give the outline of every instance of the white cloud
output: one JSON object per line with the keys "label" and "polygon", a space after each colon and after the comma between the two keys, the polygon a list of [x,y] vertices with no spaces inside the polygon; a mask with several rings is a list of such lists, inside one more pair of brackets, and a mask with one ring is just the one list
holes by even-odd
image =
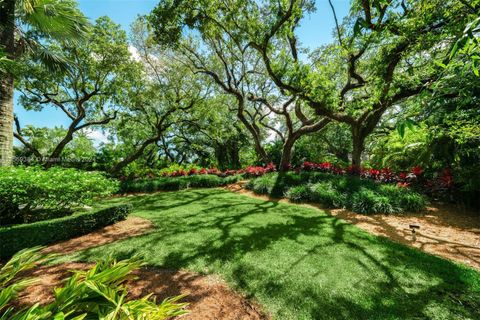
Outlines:
{"label": "white cloud", "polygon": [[100,143],[106,143],[108,142],[108,138],[109,136],[103,132],[99,130],[89,129],[84,129],[83,133],[95,143],[93,144],[97,147]]}
{"label": "white cloud", "polygon": [[131,55],[133,60],[137,61],[141,61],[140,56],[138,52],[138,49],[135,47],[130,45],[128,48],[129,51]]}

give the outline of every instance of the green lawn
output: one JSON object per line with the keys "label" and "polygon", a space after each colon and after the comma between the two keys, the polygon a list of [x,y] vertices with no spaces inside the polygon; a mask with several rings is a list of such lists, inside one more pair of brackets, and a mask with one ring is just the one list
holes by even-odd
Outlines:
{"label": "green lawn", "polygon": [[470,269],[369,234],[321,211],[296,205],[259,200],[218,189],[196,189],[152,195],[114,199],[108,202],[120,203],[129,202],[135,206],[134,215],[149,219],[155,223],[156,229],[151,233],[83,252],[74,259],[93,259],[112,253],[122,257],[138,253],[151,265],[171,269],[181,268],[199,272],[219,274],[233,287],[259,302],[276,319],[480,319],[480,274]]}

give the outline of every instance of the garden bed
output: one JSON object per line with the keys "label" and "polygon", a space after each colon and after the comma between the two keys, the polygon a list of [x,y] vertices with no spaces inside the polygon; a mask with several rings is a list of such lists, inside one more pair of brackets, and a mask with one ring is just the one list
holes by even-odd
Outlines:
{"label": "garden bed", "polygon": [[[180,317],[181,319],[198,320],[211,319],[234,320],[240,319],[249,320],[269,319],[266,315],[262,313],[259,306],[249,301],[239,294],[234,292],[222,281],[214,276],[205,276],[185,271],[171,271],[143,268],[132,273],[137,278],[128,282],[129,294],[128,298],[137,299],[151,293],[159,301],[169,297],[183,294],[187,296],[181,300],[190,304],[187,309],[190,313]],[[53,288],[61,286],[62,280],[67,278],[70,274],[69,270],[87,270],[93,264],[79,263],[68,263],[59,265],[41,266],[23,275],[38,279],[37,283],[21,293],[16,303],[16,307],[26,307],[37,303],[44,304],[53,301]]]}
{"label": "garden bed", "polygon": [[77,251],[95,247],[146,233],[154,227],[151,221],[138,217],[129,216],[126,220],[118,222],[82,236],[65,241],[63,241],[47,247],[43,251],[44,253],[69,254]]}

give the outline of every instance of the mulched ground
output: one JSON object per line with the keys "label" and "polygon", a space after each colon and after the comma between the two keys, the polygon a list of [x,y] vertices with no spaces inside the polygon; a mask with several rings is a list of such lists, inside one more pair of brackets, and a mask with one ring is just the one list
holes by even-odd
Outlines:
{"label": "mulched ground", "polygon": [[[389,238],[393,240],[454,261],[466,264],[480,270],[480,214],[468,211],[460,207],[436,203],[423,212],[397,215],[384,215],[380,214],[370,215],[359,214],[343,209],[330,210],[317,204],[304,204],[302,205],[318,208],[332,215],[347,221],[371,233]],[[225,187],[228,190],[264,200],[272,201],[289,202],[285,199],[278,199],[254,194],[244,188],[245,181]],[[416,239],[414,240],[409,225],[417,225],[421,228],[416,231]]]}
{"label": "mulched ground", "polygon": [[42,251],[46,253],[69,254],[73,252],[95,247],[116,241],[143,234],[153,228],[152,222],[146,219],[130,216],[125,220],[105,227],[94,232],[49,246]]}
{"label": "mulched ground", "polygon": [[[173,271],[148,268],[143,268],[134,272],[137,279],[128,282],[130,298],[139,298],[151,293],[156,297],[157,301],[161,301],[165,298],[182,294],[188,295],[181,301],[190,303],[187,309],[190,313],[179,317],[179,319],[200,320],[214,320],[218,319],[233,320],[251,320],[270,319],[262,312],[260,307],[229,288],[226,283],[214,276],[207,276],[185,271]],[[130,217],[124,221],[106,227],[92,233],[47,247],[43,251],[47,253],[67,254],[135,236],[146,233],[153,227],[152,223],[148,220],[137,217]],[[70,270],[86,270],[93,264],[79,263],[66,263],[54,265],[41,266],[21,275],[36,278],[38,282],[21,293],[15,304],[18,308],[30,306],[36,303],[45,304],[53,300],[53,288],[62,286],[62,281],[71,274]]]}
{"label": "mulched ground", "polygon": [[[200,320],[208,319],[243,320],[252,320],[269,319],[261,312],[259,307],[233,291],[222,281],[213,276],[204,276],[184,271],[171,271],[143,268],[134,272],[137,279],[128,281],[129,293],[129,298],[140,298],[152,292],[159,302],[166,298],[182,294],[188,295],[181,301],[190,303],[187,309],[191,313],[178,317],[179,319]],[[93,264],[77,263],[67,263],[58,265],[38,267],[24,276],[38,278],[39,282],[21,293],[15,307],[21,308],[38,303],[44,304],[53,301],[53,288],[61,286],[62,280],[67,278],[70,274],[69,270],[86,270]]]}

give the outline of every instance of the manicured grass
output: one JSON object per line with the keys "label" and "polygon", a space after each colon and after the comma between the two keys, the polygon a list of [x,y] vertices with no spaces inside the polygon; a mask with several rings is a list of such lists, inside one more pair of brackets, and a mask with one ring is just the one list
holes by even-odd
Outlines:
{"label": "manicured grass", "polygon": [[260,200],[218,189],[197,189],[143,196],[112,199],[109,203],[130,203],[134,205],[134,214],[152,220],[157,228],[151,233],[79,253],[75,259],[95,259],[111,254],[122,257],[140,254],[150,265],[170,269],[186,269],[204,273],[218,274],[234,287],[260,303],[276,319],[480,319],[480,273],[473,270],[369,234],[321,211],[297,205]]}

